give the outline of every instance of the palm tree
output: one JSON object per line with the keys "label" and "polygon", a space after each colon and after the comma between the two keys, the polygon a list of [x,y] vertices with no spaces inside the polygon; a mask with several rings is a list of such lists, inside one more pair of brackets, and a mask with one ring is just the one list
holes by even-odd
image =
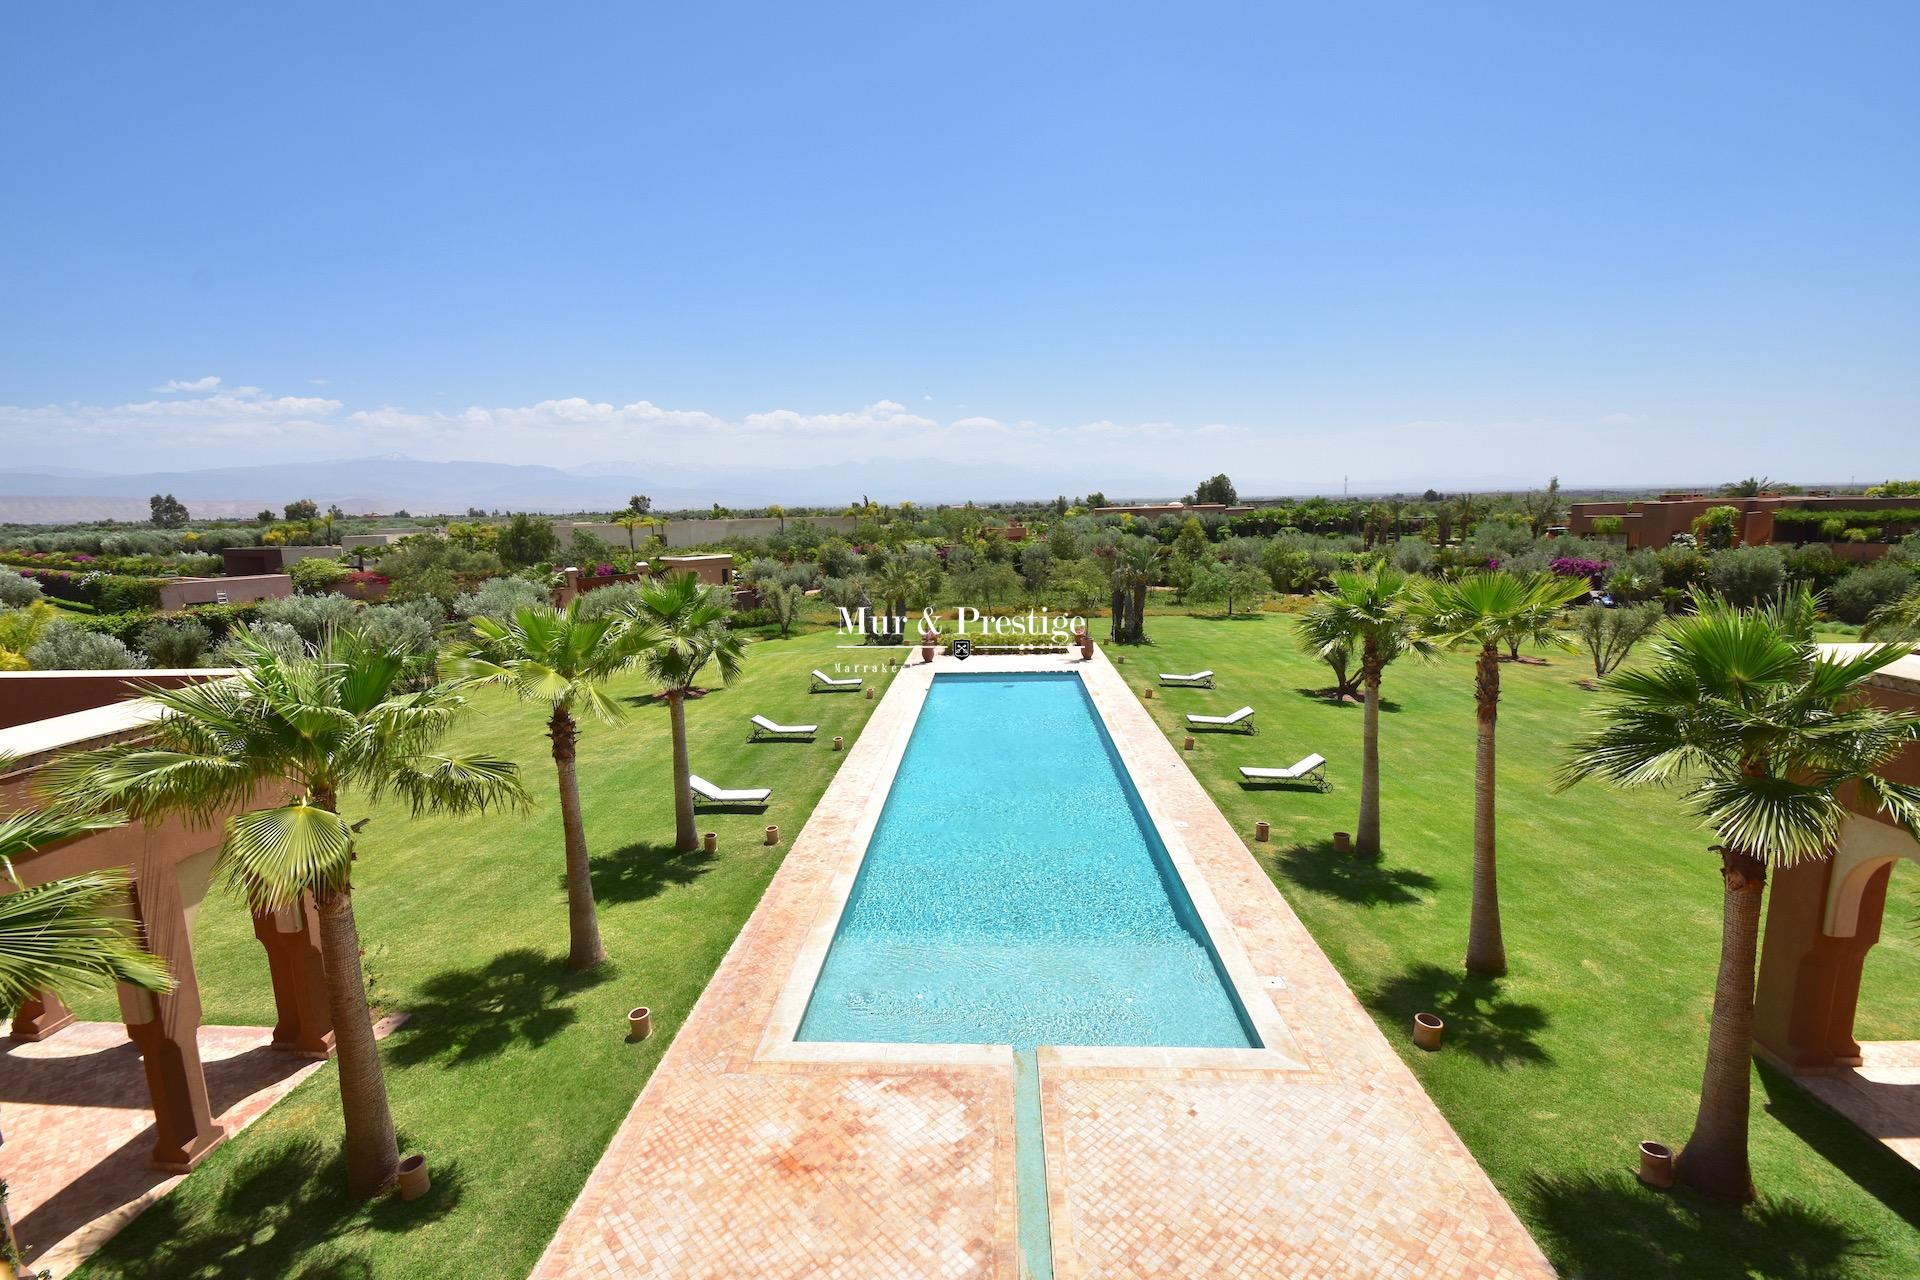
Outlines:
{"label": "palm tree", "polygon": [[576,970],[592,968],[607,957],[600,936],[581,809],[576,763],[579,728],[576,711],[583,708],[604,724],[614,723],[623,714],[623,704],[604,693],[605,681],[632,667],[652,640],[651,632],[627,615],[583,618],[577,598],[563,611],[536,607],[522,608],[506,621],[481,616],[471,620],[476,639],[464,650],[455,671],[470,680],[507,685],[522,699],[548,707],[548,732],[558,778],[562,814],[570,940],[568,966]]}
{"label": "palm tree", "polygon": [[1573,646],[1553,627],[1563,607],[1588,590],[1584,579],[1559,578],[1547,573],[1526,577],[1492,570],[1449,581],[1424,581],[1410,606],[1422,634],[1438,647],[1476,649],[1476,687],[1477,733],[1475,767],[1474,856],[1472,903],[1465,968],[1476,975],[1499,976],[1507,971],[1501,930],[1495,852],[1495,752],[1500,682],[1500,645],[1525,641],[1570,650]]}
{"label": "palm tree", "polygon": [[1907,641],[1911,647],[1912,642],[1920,641],[1920,589],[1880,606],[1870,616],[1862,635],[1868,638]]}
{"label": "palm tree", "polygon": [[1330,661],[1337,651],[1359,652],[1361,681],[1364,689],[1362,785],[1356,835],[1356,852],[1372,856],[1380,853],[1379,760],[1378,752],[1380,691],[1384,668],[1407,651],[1427,656],[1433,648],[1419,632],[1406,607],[1410,596],[1408,575],[1382,561],[1366,572],[1336,572],[1332,589],[1319,593],[1316,604],[1301,617],[1302,642]]}
{"label": "palm tree", "polygon": [[1144,627],[1144,609],[1149,588],[1155,581],[1165,548],[1149,537],[1128,537],[1120,546],[1115,566],[1117,579],[1128,595],[1126,628],[1119,638],[1121,643],[1145,644]]}
{"label": "palm tree", "polygon": [[653,522],[650,516],[643,513],[632,512],[613,518],[612,523],[626,530],[629,538],[630,556],[637,556],[636,530],[643,527],[650,527]]}
{"label": "palm tree", "polygon": [[640,666],[668,703],[672,735],[675,797],[676,852],[690,852],[697,846],[697,836],[692,802],[684,704],[697,676],[711,663],[716,667],[723,684],[732,681],[743,660],[744,642],[726,626],[730,605],[721,595],[689,574],[674,575],[644,588],[631,616],[651,633],[654,641],[640,655]]}
{"label": "palm tree", "polygon": [[173,986],[163,963],[137,946],[132,921],[112,912],[126,900],[127,879],[117,874],[92,873],[51,881],[31,888],[21,887],[11,860],[77,836],[122,825],[124,818],[117,814],[84,814],[62,809],[23,810],[0,818],[0,877],[16,885],[16,891],[0,896],[0,1009],[14,1008],[42,991],[62,995],[119,981],[160,993]]}
{"label": "palm tree", "polygon": [[[338,1061],[349,1195],[369,1198],[394,1181],[399,1158],[361,964],[351,879],[357,826],[338,813],[339,800],[349,790],[370,804],[392,791],[410,802],[413,813],[464,813],[525,803],[514,764],[485,755],[453,756],[434,752],[466,704],[453,684],[400,693],[409,666],[407,655],[343,632],[325,636],[313,650],[286,657],[242,632],[235,646],[240,673],[231,679],[168,689],[143,685],[140,692],[166,709],[149,742],[120,744],[74,755],[51,770],[54,786],[93,810],[120,810],[136,821],[179,814],[208,823],[229,809],[214,874],[258,912],[286,908],[310,897],[316,911]],[[282,802],[256,808],[260,794],[282,795],[293,790]]]}
{"label": "palm tree", "polygon": [[903,619],[912,600],[924,592],[928,584],[923,568],[903,553],[896,552],[888,557],[883,567],[875,576],[874,587],[879,593],[892,618]]}
{"label": "palm tree", "polygon": [[1741,611],[1721,599],[1698,599],[1695,615],[1666,619],[1650,642],[1651,662],[1614,671],[1603,683],[1615,699],[1595,710],[1604,725],[1578,741],[1559,778],[1562,788],[1593,777],[1622,787],[1683,787],[1687,804],[1716,836],[1723,885],[1722,940],[1697,1120],[1677,1162],[1681,1180],[1719,1199],[1748,1200],[1754,1196],[1747,1149],[1751,1079],[1751,1033],[1757,944],[1767,869],[1830,855],[1847,809],[1840,796],[1847,790],[1920,838],[1920,788],[1889,781],[1883,771],[1907,745],[1920,740],[1920,718],[1865,703],[1864,686],[1871,676],[1907,654],[1905,645],[1887,645],[1832,658],[1821,653],[1809,636],[1810,592],[1784,610]]}

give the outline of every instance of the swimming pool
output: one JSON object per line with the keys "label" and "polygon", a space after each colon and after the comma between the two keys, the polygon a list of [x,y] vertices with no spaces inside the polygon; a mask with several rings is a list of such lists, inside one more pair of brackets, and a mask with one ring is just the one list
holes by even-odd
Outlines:
{"label": "swimming pool", "polygon": [[932,682],[798,1029],[796,1040],[912,1043],[1247,1048],[1261,1045],[1221,969],[1220,961],[1078,675],[1067,673],[939,674]]}

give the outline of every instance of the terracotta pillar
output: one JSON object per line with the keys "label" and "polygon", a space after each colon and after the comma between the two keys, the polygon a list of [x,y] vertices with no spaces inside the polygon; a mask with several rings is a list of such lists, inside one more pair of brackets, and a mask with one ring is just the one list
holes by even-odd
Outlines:
{"label": "terracotta pillar", "polygon": [[272,1047],[317,1060],[331,1055],[333,1042],[324,965],[318,941],[316,916],[304,895],[301,904],[282,911],[254,914],[253,929],[267,954],[277,1014]]}
{"label": "terracotta pillar", "polygon": [[[211,1113],[196,1037],[202,1014],[177,869],[166,857],[140,858],[132,895],[142,943],[165,961],[176,985],[162,996],[121,985],[118,992],[128,1033],[140,1052],[157,1125],[152,1164],[165,1172],[186,1172],[226,1136]],[[148,849],[154,837],[148,832]]]}
{"label": "terracotta pillar", "polygon": [[1821,929],[1832,864],[1823,860],[1774,871],[1755,1000],[1754,1039],[1760,1056],[1793,1073],[1821,1072],[1860,1064],[1860,1047],[1852,1033],[1865,957],[1879,936],[1892,864],[1875,871],[1861,894],[1857,931],[1850,937],[1830,937]]}
{"label": "terracotta pillar", "polygon": [[43,991],[23,1002],[15,1011],[10,1030],[14,1037],[29,1041],[40,1041],[75,1021],[75,1015],[52,991]]}

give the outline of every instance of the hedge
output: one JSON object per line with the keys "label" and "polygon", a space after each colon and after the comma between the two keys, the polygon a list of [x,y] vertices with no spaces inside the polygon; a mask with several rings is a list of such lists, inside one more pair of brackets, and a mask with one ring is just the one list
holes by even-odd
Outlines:
{"label": "hedge", "polygon": [[105,612],[91,616],[76,616],[68,618],[76,627],[108,635],[132,647],[141,631],[153,621],[176,621],[190,618],[208,626],[215,644],[237,626],[252,619],[260,602],[250,602],[197,606],[177,612],[165,613],[144,609]]}

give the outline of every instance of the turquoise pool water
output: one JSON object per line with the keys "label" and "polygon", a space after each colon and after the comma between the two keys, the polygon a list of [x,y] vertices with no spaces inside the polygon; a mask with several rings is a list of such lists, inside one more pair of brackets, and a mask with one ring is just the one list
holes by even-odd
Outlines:
{"label": "turquoise pool water", "polygon": [[938,675],[922,710],[796,1037],[804,1041],[1231,1047],[1258,1046],[1205,932],[1078,676],[1067,674],[984,674]]}

